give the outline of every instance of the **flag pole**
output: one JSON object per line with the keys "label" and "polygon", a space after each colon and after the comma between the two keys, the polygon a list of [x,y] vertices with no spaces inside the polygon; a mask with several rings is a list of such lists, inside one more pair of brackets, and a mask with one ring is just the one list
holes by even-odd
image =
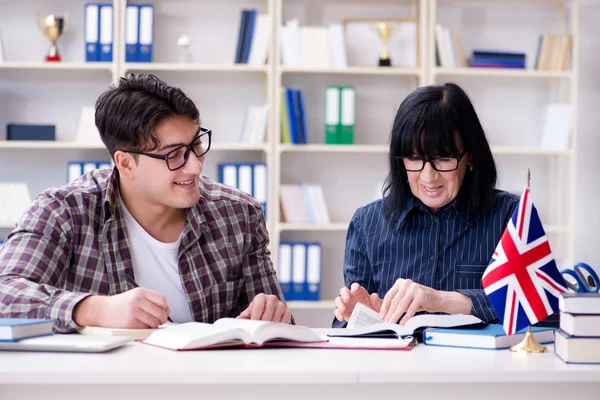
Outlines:
{"label": "flag pole", "polygon": [[[532,334],[531,330],[531,326],[528,326],[527,331],[525,337],[522,342],[518,344],[511,347],[510,350],[511,352],[532,353],[543,353],[547,352],[547,348],[536,341]],[[530,170],[528,167],[527,174],[527,188],[531,187],[530,186]]]}

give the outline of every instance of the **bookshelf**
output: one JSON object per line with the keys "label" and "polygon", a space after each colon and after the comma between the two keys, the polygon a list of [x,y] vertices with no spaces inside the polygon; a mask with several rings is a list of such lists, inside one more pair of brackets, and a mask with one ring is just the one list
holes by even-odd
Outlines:
{"label": "bookshelf", "polygon": [[[54,123],[57,128],[57,142],[26,142],[4,141],[4,133],[0,133],[0,181],[27,181],[33,197],[45,188],[65,182],[67,160],[109,159],[103,146],[73,143],[81,105],[91,106],[112,81],[129,72],[150,72],[183,89],[198,106],[203,124],[215,131],[203,174],[216,179],[219,162],[266,162],[268,171],[269,193],[267,212],[273,262],[276,266],[279,241],[319,241],[323,244],[321,302],[289,302],[300,323],[326,327],[333,317],[334,299],[343,284],[342,268],[347,225],[355,210],[378,197],[387,172],[388,139],[396,109],[407,94],[422,85],[452,81],[464,87],[474,101],[499,166],[501,188],[518,193],[524,185],[524,169],[532,167],[532,193],[555,252],[572,262],[574,241],[575,161],[577,149],[578,1],[508,0],[293,0],[196,0],[138,1],[155,5],[154,63],[126,63],[124,53],[124,25],[126,0],[114,0],[114,51],[112,63],[85,63],[83,48],[83,4],[80,0],[62,0],[57,9],[40,0],[16,3],[0,0],[0,24],[3,28],[4,62],[0,64],[0,90],[10,106],[0,112],[0,128],[11,122]],[[355,18],[413,18],[418,20],[418,62],[416,67],[349,66],[343,69],[282,66],[280,26],[294,17],[303,25],[323,26]],[[575,40],[569,70],[547,71],[488,68],[442,68],[435,65],[434,28],[437,21],[462,32],[465,54],[477,47],[521,49],[534,59],[537,35],[545,31],[570,32]],[[304,181],[322,185],[332,224],[322,225],[281,223],[278,204],[280,185]],[[328,85],[353,85],[356,89],[355,145],[324,145],[324,88]],[[272,16],[268,63],[259,67],[233,63],[241,9],[255,8]],[[537,146],[541,107],[548,101],[569,101],[575,110],[570,148],[562,150],[547,150]],[[308,145],[280,145],[280,89],[288,85],[303,89],[307,109]],[[34,24],[36,11],[61,13],[70,10],[73,23],[58,45],[64,62],[49,65],[41,61],[50,43]],[[239,144],[239,135],[247,104],[269,104],[271,111],[264,145]],[[192,63],[179,63],[176,42],[182,32],[191,36]],[[7,234],[10,227],[0,227],[0,238]],[[29,164],[31,156],[44,168]]]}

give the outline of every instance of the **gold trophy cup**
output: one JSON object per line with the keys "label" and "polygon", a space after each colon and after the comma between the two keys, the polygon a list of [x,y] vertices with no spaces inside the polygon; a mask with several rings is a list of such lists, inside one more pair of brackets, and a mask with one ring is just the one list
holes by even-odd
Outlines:
{"label": "gold trophy cup", "polygon": [[389,55],[389,43],[393,28],[391,25],[385,22],[380,22],[376,24],[376,29],[380,39],[382,47],[380,52],[379,61],[379,66],[391,66],[391,61]]}
{"label": "gold trophy cup", "polygon": [[48,62],[60,62],[61,60],[57,45],[57,41],[66,31],[69,21],[70,12],[66,11],[64,17],[61,17],[54,15],[41,16],[39,12],[37,15],[37,20],[43,32],[51,41],[51,45],[45,59]]}

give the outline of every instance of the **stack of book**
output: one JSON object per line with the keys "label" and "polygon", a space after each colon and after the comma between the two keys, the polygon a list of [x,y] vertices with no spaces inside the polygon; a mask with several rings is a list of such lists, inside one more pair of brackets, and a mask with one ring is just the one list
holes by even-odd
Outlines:
{"label": "stack of book", "polygon": [[490,68],[520,68],[524,69],[526,65],[526,53],[483,50],[474,50],[471,58],[469,64],[470,67]]}
{"label": "stack of book", "polygon": [[53,320],[39,319],[11,318],[0,318],[0,342],[16,342],[24,339],[48,335],[52,335]]}
{"label": "stack of book", "polygon": [[280,114],[281,122],[280,131],[282,144],[308,144],[306,124],[305,108],[303,98],[303,90],[286,86],[280,90],[280,99],[281,105]]}
{"label": "stack of book", "polygon": [[566,293],[561,295],[559,302],[560,318],[560,329],[555,332],[555,354],[562,360],[567,363],[589,363],[600,364],[600,293]]}
{"label": "stack of book", "polygon": [[562,71],[566,70],[572,49],[572,39],[570,35],[552,35],[547,34],[539,36],[535,66],[536,70]]}

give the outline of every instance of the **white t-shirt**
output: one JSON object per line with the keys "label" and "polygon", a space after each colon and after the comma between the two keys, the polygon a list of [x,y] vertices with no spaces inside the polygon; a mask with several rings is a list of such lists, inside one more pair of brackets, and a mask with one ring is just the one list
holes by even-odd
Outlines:
{"label": "white t-shirt", "polygon": [[175,243],[164,243],[157,240],[147,233],[129,212],[121,199],[119,199],[127,229],[134,272],[136,282],[140,287],[150,289],[162,294],[166,297],[171,313],[170,318],[177,323],[181,323],[193,321],[190,307],[180,278],[178,264],[178,253],[181,240],[181,235]]}

